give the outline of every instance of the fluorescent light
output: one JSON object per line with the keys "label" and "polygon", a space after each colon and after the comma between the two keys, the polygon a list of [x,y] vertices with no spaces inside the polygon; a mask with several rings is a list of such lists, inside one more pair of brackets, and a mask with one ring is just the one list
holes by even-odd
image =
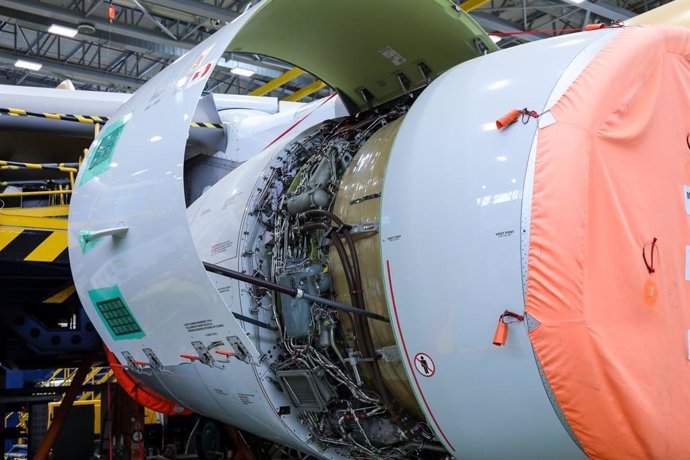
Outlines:
{"label": "fluorescent light", "polygon": [[54,24],[49,27],[48,32],[51,33],[71,38],[75,37],[78,33],[79,30]]}
{"label": "fluorescent light", "polygon": [[490,39],[495,43],[496,43],[500,42],[503,38],[504,37],[494,35],[490,35]]}
{"label": "fluorescent light", "polygon": [[570,1],[572,3],[579,4],[584,2],[586,0],[567,0]]}
{"label": "fluorescent light", "polygon": [[256,72],[250,70],[238,67],[234,67],[236,68],[231,69],[231,73],[246,77],[250,77],[254,75],[255,73]]}
{"label": "fluorescent light", "polygon": [[31,70],[36,71],[40,70],[42,68],[42,64],[41,64],[20,59],[15,62],[15,66],[17,67]]}

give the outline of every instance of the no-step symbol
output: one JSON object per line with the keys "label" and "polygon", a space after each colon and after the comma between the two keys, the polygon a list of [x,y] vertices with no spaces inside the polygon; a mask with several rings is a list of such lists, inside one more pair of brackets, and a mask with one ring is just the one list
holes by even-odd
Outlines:
{"label": "no-step symbol", "polygon": [[422,376],[426,377],[430,377],[434,375],[435,371],[435,365],[433,361],[430,356],[424,353],[418,353],[414,358],[414,362],[416,369]]}

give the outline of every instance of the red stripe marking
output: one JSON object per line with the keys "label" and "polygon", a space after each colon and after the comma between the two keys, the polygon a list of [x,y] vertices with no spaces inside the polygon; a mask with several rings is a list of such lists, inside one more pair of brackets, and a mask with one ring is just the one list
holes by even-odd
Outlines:
{"label": "red stripe marking", "polygon": [[209,62],[205,67],[202,74],[201,73],[201,77],[203,77],[207,75],[212,67],[213,62]]}
{"label": "red stripe marking", "polygon": [[337,93],[334,93],[330,96],[322,103],[316,108],[310,112],[291,126],[281,134],[263,149],[264,150],[268,148],[277,142],[295,128],[300,124],[313,113],[337,95]]}
{"label": "red stripe marking", "polygon": [[397,307],[393,290],[392,279],[389,259],[386,263],[389,286],[390,293],[397,327],[404,350],[407,361],[419,393],[421,396],[426,408],[439,432],[447,444],[454,453],[456,451],[444,433],[436,419],[429,405],[419,384],[416,374],[416,370],[411,361],[409,355],[401,328],[398,316]]}

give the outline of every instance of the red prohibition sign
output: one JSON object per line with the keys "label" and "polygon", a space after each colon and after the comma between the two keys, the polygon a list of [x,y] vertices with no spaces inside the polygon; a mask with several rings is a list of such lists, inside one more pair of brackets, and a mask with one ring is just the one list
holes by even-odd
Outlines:
{"label": "red prohibition sign", "polygon": [[416,369],[418,373],[425,377],[432,377],[435,373],[435,365],[433,361],[430,356],[424,353],[417,353],[414,358],[414,364]]}

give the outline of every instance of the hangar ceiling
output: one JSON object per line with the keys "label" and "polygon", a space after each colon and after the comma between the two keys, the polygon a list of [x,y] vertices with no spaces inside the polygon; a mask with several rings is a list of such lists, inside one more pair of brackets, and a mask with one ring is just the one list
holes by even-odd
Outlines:
{"label": "hangar ceiling", "polygon": [[[0,83],[54,87],[65,79],[71,79],[78,89],[131,92],[189,49],[240,14],[253,0],[112,0],[0,0]],[[487,32],[516,33],[520,34],[502,38],[498,46],[506,47],[559,34],[564,30],[580,28],[589,23],[623,20],[663,4],[668,0],[490,0],[468,0],[463,6]],[[218,66],[208,86],[212,92],[247,94],[293,69],[289,64],[261,56],[236,53],[226,57],[226,67]],[[318,88],[313,77],[302,74],[273,90],[268,95],[285,98],[305,87]],[[47,31],[52,24],[75,28],[81,25],[81,32],[71,39]],[[43,65],[39,71],[15,67],[18,58]],[[238,75],[230,71],[236,67],[255,72],[250,76]],[[329,89],[323,88],[313,93],[311,97],[325,95]],[[111,3],[115,8],[113,21],[108,20]],[[317,0],[312,14],[319,15]]]}

